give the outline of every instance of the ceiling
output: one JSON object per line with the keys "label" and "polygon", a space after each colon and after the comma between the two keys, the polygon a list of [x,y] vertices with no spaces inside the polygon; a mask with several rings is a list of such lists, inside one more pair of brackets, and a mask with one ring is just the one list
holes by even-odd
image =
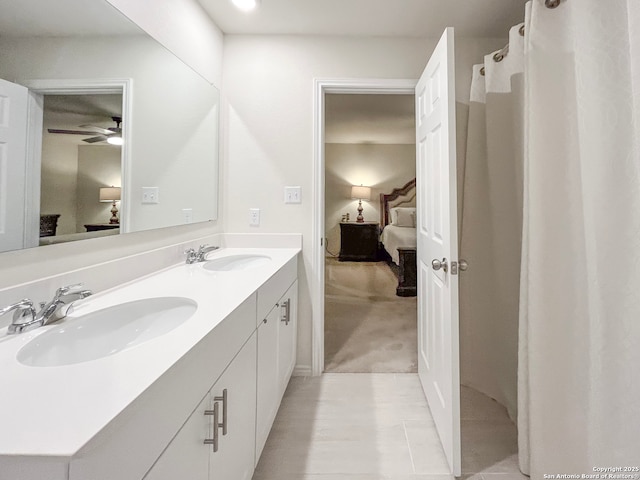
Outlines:
{"label": "ceiling", "polygon": [[370,144],[415,144],[414,95],[385,95],[327,94],[325,98],[325,143]]}
{"label": "ceiling", "polygon": [[[54,136],[58,141],[80,145],[89,145],[82,139],[96,136],[92,134],[84,135],[51,134],[47,132],[48,128],[75,130],[91,130],[91,127],[79,127],[83,125],[95,125],[103,128],[116,127],[115,123],[111,117],[116,116],[122,116],[122,94],[84,94],[82,95],[44,95],[44,104],[43,127],[45,136]],[[96,145],[105,145],[105,143],[97,143]]]}
{"label": "ceiling", "polygon": [[424,37],[439,37],[447,26],[455,27],[457,35],[468,37],[506,37],[510,26],[523,21],[525,0],[287,0],[261,0],[261,5],[254,11],[245,13],[233,6],[230,0],[198,0],[214,21],[227,34],[296,34],[319,35],[382,36]]}

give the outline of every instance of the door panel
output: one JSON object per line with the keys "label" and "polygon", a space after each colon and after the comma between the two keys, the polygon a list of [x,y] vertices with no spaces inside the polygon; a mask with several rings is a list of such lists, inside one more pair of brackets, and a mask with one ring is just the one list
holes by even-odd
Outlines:
{"label": "door panel", "polygon": [[[416,88],[416,115],[417,203],[419,211],[417,254],[419,269],[418,281],[419,375],[452,473],[457,476],[461,474],[458,322],[458,290],[457,271],[451,268],[453,262],[457,262],[457,216],[455,102],[455,94],[453,29],[448,27],[440,40]],[[447,266],[443,268],[431,263],[435,260]]]}
{"label": "door panel", "polygon": [[25,87],[0,79],[0,252],[25,248],[25,189],[27,126],[27,113],[28,91]]}

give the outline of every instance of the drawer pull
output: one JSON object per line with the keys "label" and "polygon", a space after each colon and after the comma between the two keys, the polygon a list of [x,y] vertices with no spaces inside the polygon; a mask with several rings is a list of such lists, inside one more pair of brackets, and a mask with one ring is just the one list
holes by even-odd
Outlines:
{"label": "drawer pull", "polygon": [[281,321],[284,322],[287,327],[291,319],[290,318],[290,299],[288,299],[280,305],[283,310],[282,309]]}
{"label": "drawer pull", "polygon": [[223,435],[227,435],[228,429],[228,413],[227,415],[228,407],[228,398],[227,389],[224,389],[222,396],[215,396],[214,399],[215,402],[222,402],[222,411],[223,409],[222,418],[222,423],[217,423],[216,429],[221,427]]}
{"label": "drawer pull", "polygon": [[218,402],[214,402],[213,410],[205,410],[204,415],[207,416],[213,416],[213,438],[204,440],[204,445],[212,445],[213,452],[218,452],[219,440],[218,428],[219,424],[219,406]]}

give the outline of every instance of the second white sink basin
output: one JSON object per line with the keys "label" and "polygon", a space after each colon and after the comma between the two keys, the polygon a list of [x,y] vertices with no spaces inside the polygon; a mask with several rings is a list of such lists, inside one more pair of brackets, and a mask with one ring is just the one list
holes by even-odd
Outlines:
{"label": "second white sink basin", "polygon": [[236,254],[217,258],[207,261],[204,265],[205,269],[213,271],[237,271],[246,270],[267,264],[272,261],[271,257],[265,255],[251,254]]}
{"label": "second white sink basin", "polygon": [[17,354],[18,362],[28,366],[61,366],[85,362],[115,354],[123,350],[148,341],[172,330],[191,317],[197,309],[197,303],[191,299],[180,297],[159,297],[139,300],[116,305],[75,318],[70,317],[59,325],[38,336],[24,346]]}

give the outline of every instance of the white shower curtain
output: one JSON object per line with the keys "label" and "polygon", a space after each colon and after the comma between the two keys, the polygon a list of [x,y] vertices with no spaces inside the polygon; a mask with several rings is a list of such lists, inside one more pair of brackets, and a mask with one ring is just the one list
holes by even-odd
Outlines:
{"label": "white shower curtain", "polygon": [[520,308],[519,423],[520,468],[537,480],[545,474],[593,474],[595,468],[640,466],[640,2],[636,0],[563,0],[557,8],[546,8],[544,0],[532,0],[526,27],[525,63],[526,133],[524,219]]}
{"label": "white shower curtain", "polygon": [[470,100],[460,252],[472,267],[460,277],[461,383],[484,393],[504,405],[512,419],[516,419],[517,397],[518,314],[522,220],[523,117],[524,99],[523,87],[524,47],[523,32],[519,24],[511,29],[509,37],[509,51],[507,55],[496,52],[486,56],[484,65],[474,66]]}
{"label": "white shower curtain", "polygon": [[[517,348],[517,415],[520,468],[534,479],[560,474],[595,474],[597,468],[640,467],[640,0],[531,0],[526,6],[524,39],[511,30],[508,56],[498,63],[489,55],[485,60],[485,77],[476,65],[471,95],[461,235],[461,254],[472,266],[461,278],[461,377],[463,381],[504,403],[512,416],[515,411],[515,344]],[[519,303],[519,340],[514,344],[514,334]],[[521,256],[513,248],[522,245]]]}

